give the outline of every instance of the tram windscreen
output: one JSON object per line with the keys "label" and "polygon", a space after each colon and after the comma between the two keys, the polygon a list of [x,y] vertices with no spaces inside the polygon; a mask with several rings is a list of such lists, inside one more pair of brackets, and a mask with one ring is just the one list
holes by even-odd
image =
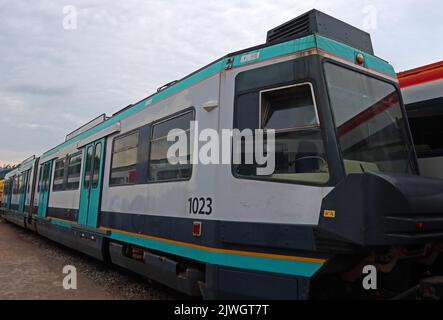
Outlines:
{"label": "tram windscreen", "polygon": [[409,138],[409,133],[401,107],[399,96],[395,87],[388,83],[331,63],[325,63],[325,70],[329,93],[330,103],[332,108],[345,167],[346,173],[359,173],[367,171],[374,171],[400,173],[415,173],[413,161],[415,154]]}

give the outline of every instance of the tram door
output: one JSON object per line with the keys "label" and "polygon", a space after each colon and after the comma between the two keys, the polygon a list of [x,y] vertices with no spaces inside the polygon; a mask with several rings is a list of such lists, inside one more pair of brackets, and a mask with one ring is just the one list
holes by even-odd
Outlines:
{"label": "tram door", "polygon": [[21,187],[19,191],[20,192],[19,201],[19,207],[18,211],[23,213],[25,208],[25,204],[27,191],[29,176],[29,170],[26,171],[21,174],[21,180],[20,185]]}
{"label": "tram door", "polygon": [[42,164],[40,168],[41,172],[39,182],[39,187],[40,191],[39,196],[38,217],[46,217],[47,213],[49,198],[50,188],[51,182],[52,164],[52,160]]}
{"label": "tram door", "polygon": [[98,219],[98,214],[100,207],[101,190],[102,186],[103,176],[104,151],[105,145],[105,138],[96,141],[85,146],[84,150],[82,178],[79,216],[79,224],[91,227],[97,227]]}

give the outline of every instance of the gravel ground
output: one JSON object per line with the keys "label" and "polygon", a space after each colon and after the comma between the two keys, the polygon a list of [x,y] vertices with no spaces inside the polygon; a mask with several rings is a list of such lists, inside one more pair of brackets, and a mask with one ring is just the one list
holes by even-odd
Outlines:
{"label": "gravel ground", "polygon": [[[184,299],[182,295],[168,288],[120,268],[101,262],[58,244],[36,234],[0,219],[0,298],[7,299],[87,299],[162,300]],[[64,265],[75,265],[78,275],[78,287],[83,286],[84,290],[67,290],[71,292],[78,291],[72,296],[58,291],[67,291],[60,288],[63,277],[61,270]],[[57,278],[52,279],[52,271],[57,265]],[[41,283],[37,282],[37,278]]]}

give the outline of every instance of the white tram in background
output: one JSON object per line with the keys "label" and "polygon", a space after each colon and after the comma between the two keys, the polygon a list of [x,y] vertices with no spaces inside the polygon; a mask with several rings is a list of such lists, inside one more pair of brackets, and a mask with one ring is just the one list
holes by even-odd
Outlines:
{"label": "white tram in background", "polygon": [[[374,264],[380,272],[377,297],[393,298],[419,283],[425,273],[441,274],[440,244],[443,240],[443,180],[418,176],[416,156],[396,75],[391,65],[374,55],[369,34],[314,10],[269,31],[265,44],[227,55],[180,80],[160,88],[157,93],[116,113],[111,117],[101,116],[68,135],[65,141],[37,157],[31,157],[7,175],[2,215],[7,219],[53,240],[97,258],[124,267],[189,295],[211,298],[277,298],[292,299],[358,297],[368,298],[376,293],[363,290],[360,282],[364,264]],[[232,165],[170,164],[167,160],[167,133],[172,129],[182,129],[190,135],[190,123],[197,119],[200,129],[276,129],[276,171],[268,176],[257,176],[258,165],[244,163]]]}
{"label": "white tram in background", "polygon": [[415,144],[421,174],[425,176],[443,178],[443,61],[399,73],[398,76],[406,109],[408,114],[411,130]]}

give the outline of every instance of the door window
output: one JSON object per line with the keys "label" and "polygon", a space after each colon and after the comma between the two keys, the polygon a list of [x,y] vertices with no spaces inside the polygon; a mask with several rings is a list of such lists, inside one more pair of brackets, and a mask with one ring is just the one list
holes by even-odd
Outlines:
{"label": "door window", "polygon": [[98,143],[95,147],[95,153],[94,160],[93,173],[92,188],[96,188],[98,184],[100,172],[101,154],[101,143]]}
{"label": "door window", "polygon": [[90,185],[90,181],[91,177],[90,178],[91,172],[91,162],[93,151],[93,146],[89,146],[87,150],[86,166],[85,173],[84,184],[84,188],[88,189]]}

